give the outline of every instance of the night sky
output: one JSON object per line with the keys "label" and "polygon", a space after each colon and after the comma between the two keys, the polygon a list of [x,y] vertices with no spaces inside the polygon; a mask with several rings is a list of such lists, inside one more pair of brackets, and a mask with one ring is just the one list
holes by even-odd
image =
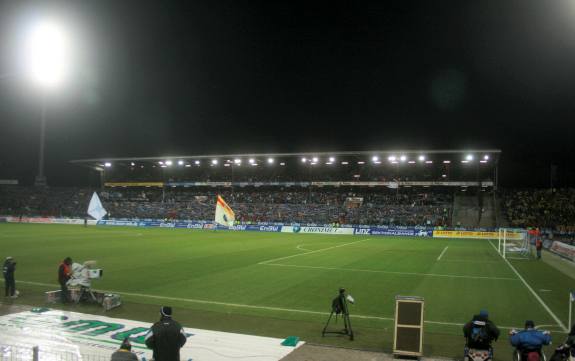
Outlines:
{"label": "night sky", "polygon": [[[28,20],[45,13],[61,19],[71,28],[77,52],[69,83],[48,97],[47,179],[66,185],[81,180],[78,169],[71,169],[66,161],[82,158],[254,152],[282,152],[385,149],[464,149],[484,147],[502,149],[502,172],[504,184],[547,186],[551,164],[558,166],[558,183],[574,186],[575,123],[575,1],[345,1],[157,1],[80,0],[61,2],[1,1],[0,6],[0,74],[14,73],[19,66],[16,55],[19,33]],[[0,179],[32,179],[37,168],[41,94],[17,76],[0,79]]]}

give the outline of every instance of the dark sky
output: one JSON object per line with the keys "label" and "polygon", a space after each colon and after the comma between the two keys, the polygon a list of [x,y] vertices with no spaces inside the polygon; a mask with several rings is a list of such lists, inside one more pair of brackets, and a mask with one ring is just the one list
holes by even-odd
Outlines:
{"label": "dark sky", "polygon": [[[70,83],[48,99],[47,157],[48,177],[68,173],[67,160],[90,157],[153,156],[185,154],[414,148],[465,149],[480,147],[501,148],[510,173],[529,176],[526,170],[547,173],[551,163],[557,164],[567,183],[575,182],[572,163],[575,147],[575,1],[345,1],[157,1],[79,0],[62,2],[5,1],[0,3],[0,73],[11,73],[19,67],[14,55],[19,32],[28,19],[43,13],[56,14],[71,27],[78,52]],[[39,133],[40,95],[17,77],[0,79],[0,177],[9,178],[35,175]]]}

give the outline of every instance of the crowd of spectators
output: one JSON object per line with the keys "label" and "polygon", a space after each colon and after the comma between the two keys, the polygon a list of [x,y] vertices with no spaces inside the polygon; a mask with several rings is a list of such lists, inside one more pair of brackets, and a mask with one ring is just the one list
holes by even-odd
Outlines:
{"label": "crowd of spectators", "polygon": [[575,189],[571,188],[565,188],[563,189],[538,189],[508,190],[502,193],[504,211],[511,226],[516,227],[538,227],[552,230],[559,234],[575,234]]}
{"label": "crowd of spectators", "polygon": [[[219,193],[233,209],[238,220],[244,222],[272,222],[318,224],[339,223],[344,224],[427,226],[447,226],[450,222],[453,195],[447,191],[434,190],[427,188],[406,188],[402,190],[383,188],[361,190],[329,187],[243,187],[214,189],[197,187],[191,188],[173,188],[108,188],[98,192],[102,202],[109,213],[109,218],[153,219],[210,220],[214,219],[215,197]],[[73,188],[56,188],[42,189],[22,187],[0,189],[0,214],[32,216],[84,217],[93,190]]]}

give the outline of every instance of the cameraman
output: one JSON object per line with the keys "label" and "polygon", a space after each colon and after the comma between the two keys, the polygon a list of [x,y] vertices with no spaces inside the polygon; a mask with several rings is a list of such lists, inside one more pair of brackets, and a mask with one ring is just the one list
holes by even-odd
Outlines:
{"label": "cameraman", "polygon": [[61,292],[60,297],[62,303],[68,303],[68,294],[67,283],[70,279],[72,274],[72,270],[71,266],[72,264],[72,260],[70,257],[66,257],[59,266],[58,271],[58,281],[61,287]]}
{"label": "cameraman", "polygon": [[499,330],[493,322],[488,317],[488,312],[485,310],[481,310],[479,314],[473,316],[472,320],[465,324],[463,328],[463,333],[466,340],[466,346],[470,348],[483,350],[487,350],[491,349],[491,343],[497,340],[500,334]]}
{"label": "cameraman", "polygon": [[514,330],[511,333],[510,341],[512,346],[513,346],[521,353],[521,359],[524,359],[525,355],[532,352],[536,352],[541,355],[542,346],[551,344],[551,337],[549,332],[536,330],[533,321],[527,320],[525,323],[525,329],[518,332]]}
{"label": "cameraman", "polygon": [[3,273],[5,284],[5,297],[17,298],[15,282],[15,272],[16,264],[12,257],[8,256],[5,260],[3,267]]}

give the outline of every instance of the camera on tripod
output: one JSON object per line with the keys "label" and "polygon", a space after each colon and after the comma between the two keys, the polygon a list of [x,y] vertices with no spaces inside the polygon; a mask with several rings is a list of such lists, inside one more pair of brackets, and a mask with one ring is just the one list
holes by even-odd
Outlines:
{"label": "camera on tripod", "polygon": [[[346,296],[346,288],[340,288],[337,296],[332,300],[331,307],[331,312],[322,332],[322,336],[325,336],[325,334],[336,334],[349,335],[351,341],[354,339],[354,336],[349,316],[348,302],[354,305],[355,301],[354,298],[348,294]],[[344,322],[344,330],[340,331],[328,331],[327,329],[332,318],[335,313],[335,321],[337,322],[337,316],[341,314]]]}

